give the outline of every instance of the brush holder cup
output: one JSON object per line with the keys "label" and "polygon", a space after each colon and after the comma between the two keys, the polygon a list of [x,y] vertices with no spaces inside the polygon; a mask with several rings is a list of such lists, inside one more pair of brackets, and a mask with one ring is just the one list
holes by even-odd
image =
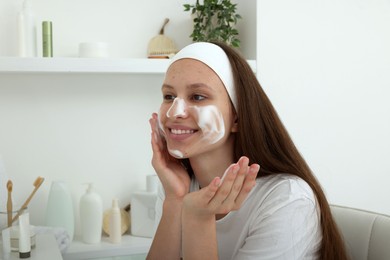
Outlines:
{"label": "brush holder cup", "polygon": [[[17,217],[10,227],[8,225],[8,212],[4,210],[0,211],[0,225],[1,230],[0,235],[1,236],[3,230],[8,229],[10,242],[11,251],[17,252],[19,248],[19,220]],[[36,243],[35,242],[35,236],[36,238],[35,230],[34,226],[30,225],[30,239],[31,247],[34,248]],[[20,216],[21,215],[29,211],[27,207],[23,208],[19,213],[19,211],[20,207],[15,207],[16,209],[11,212],[12,217],[15,217],[18,213],[18,211]]]}
{"label": "brush holder cup", "polygon": [[[0,213],[0,231],[4,230],[4,229],[8,228],[8,212],[3,210],[1,210]],[[13,217],[17,212],[17,210],[14,210],[11,213]],[[15,225],[15,223],[12,224]]]}
{"label": "brush holder cup", "polygon": [[[0,209],[0,232],[6,228],[8,228],[8,214],[7,210],[2,209],[1,211]],[[17,215],[18,211],[19,212],[20,206],[14,206],[12,211],[10,213],[11,218],[12,218]],[[28,212],[28,208],[26,206],[20,213],[21,213],[20,215],[26,212]],[[12,224],[12,226],[17,225],[18,225],[18,219],[16,219]]]}

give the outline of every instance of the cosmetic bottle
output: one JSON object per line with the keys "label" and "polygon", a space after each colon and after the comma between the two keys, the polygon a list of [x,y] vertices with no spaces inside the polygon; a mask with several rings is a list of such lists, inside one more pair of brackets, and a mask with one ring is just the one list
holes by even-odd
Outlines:
{"label": "cosmetic bottle", "polygon": [[19,216],[19,258],[30,258],[31,254],[31,249],[30,232],[29,213],[23,213],[23,214]]}
{"label": "cosmetic bottle", "polygon": [[24,57],[37,57],[37,36],[36,23],[35,16],[32,10],[30,0],[24,0],[22,9],[19,14],[18,19],[18,24],[19,48],[18,53],[19,51],[19,56]]}
{"label": "cosmetic bottle", "polygon": [[42,51],[43,57],[53,57],[53,50],[52,31],[52,22],[50,21],[43,21],[42,24],[42,47],[43,47]]}
{"label": "cosmetic bottle", "polygon": [[53,227],[60,227],[65,229],[68,234],[71,242],[73,240],[74,234],[75,220],[73,208],[73,204],[71,194],[68,186],[66,182],[60,181],[53,181],[50,188],[46,210],[46,226]]}
{"label": "cosmetic bottle", "polygon": [[112,202],[112,206],[110,211],[109,228],[110,232],[109,237],[110,242],[113,243],[120,243],[121,241],[121,215],[120,210],[118,204],[118,199],[113,199]]}
{"label": "cosmetic bottle", "polygon": [[148,175],[146,178],[147,187],[146,190],[136,192],[132,193],[131,202],[131,234],[134,236],[149,237],[153,237],[156,229],[155,220],[155,206],[157,199],[157,187],[158,179],[157,175]]}
{"label": "cosmetic bottle", "polygon": [[92,183],[89,183],[85,194],[81,197],[80,202],[80,220],[82,235],[82,242],[89,244],[95,244],[100,242],[101,238],[103,218],[103,211],[102,200],[99,194],[94,191]]}

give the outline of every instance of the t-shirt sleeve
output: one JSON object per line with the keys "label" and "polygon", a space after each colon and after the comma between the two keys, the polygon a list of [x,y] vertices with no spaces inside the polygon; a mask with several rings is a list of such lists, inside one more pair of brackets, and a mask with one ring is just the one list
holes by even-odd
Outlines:
{"label": "t-shirt sleeve", "polygon": [[242,246],[237,252],[237,255],[232,259],[286,259],[290,260],[297,259],[316,259],[321,237],[320,225],[318,211],[312,191],[307,184],[302,181],[290,180],[276,187],[268,194],[266,199],[261,203],[250,218],[249,233]]}

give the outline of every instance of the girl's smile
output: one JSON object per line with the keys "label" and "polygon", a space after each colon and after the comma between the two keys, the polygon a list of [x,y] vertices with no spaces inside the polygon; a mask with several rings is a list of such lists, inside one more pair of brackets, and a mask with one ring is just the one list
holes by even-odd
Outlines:
{"label": "girl's smile", "polygon": [[170,128],[168,128],[169,132],[169,136],[168,137],[174,140],[178,141],[182,141],[188,138],[193,136],[194,134],[198,132],[198,130],[196,129],[189,128],[184,126],[176,125],[178,126],[173,126]]}

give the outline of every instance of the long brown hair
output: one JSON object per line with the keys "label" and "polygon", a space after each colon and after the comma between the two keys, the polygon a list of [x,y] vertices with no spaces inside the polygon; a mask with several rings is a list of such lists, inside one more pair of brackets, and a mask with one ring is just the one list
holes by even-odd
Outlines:
{"label": "long brown hair", "polygon": [[237,105],[236,110],[238,121],[238,132],[235,139],[235,160],[237,160],[243,155],[247,156],[251,163],[258,163],[262,166],[257,177],[259,178],[270,175],[282,173],[286,173],[297,176],[306,181],[312,189],[316,197],[320,210],[320,215],[322,234],[322,242],[319,251],[319,259],[340,260],[348,259],[343,241],[331,213],[329,205],[325,195],[320,185],[307,164],[297,149],[274,108],[261,86],[252,70],[244,58],[237,51],[223,43],[212,42],[219,46],[225,51],[231,63],[237,99]]}

